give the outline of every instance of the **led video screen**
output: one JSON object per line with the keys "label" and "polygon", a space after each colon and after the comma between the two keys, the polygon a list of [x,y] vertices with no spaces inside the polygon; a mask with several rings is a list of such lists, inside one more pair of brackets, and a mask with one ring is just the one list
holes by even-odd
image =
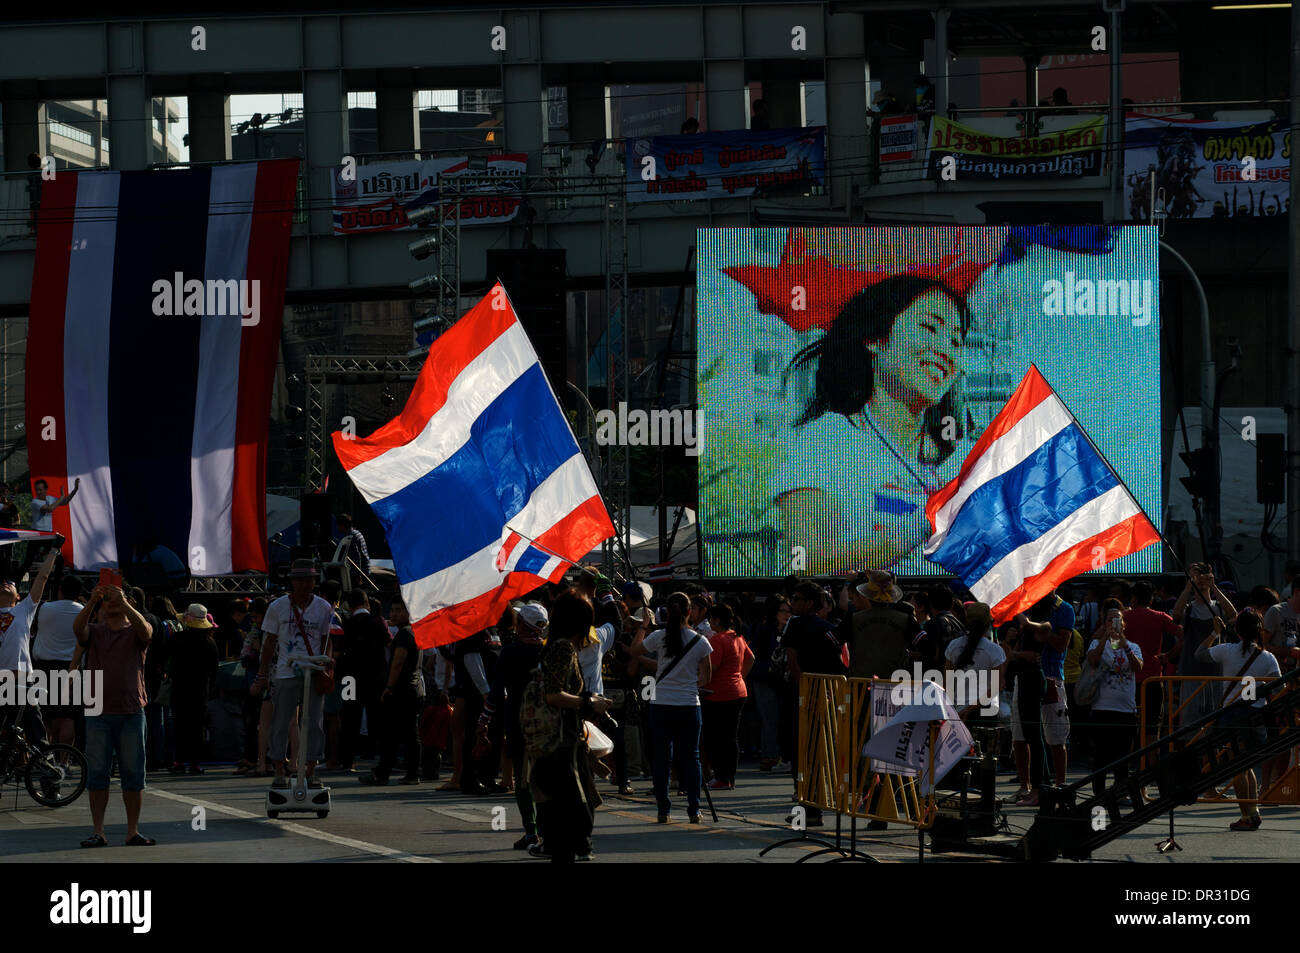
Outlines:
{"label": "led video screen", "polygon": [[[1156,525],[1161,525],[1161,470],[1158,236],[1151,226],[864,227],[705,229],[698,234],[697,309],[698,384],[705,433],[699,466],[702,572],[712,578],[779,577],[792,572],[831,574],[886,567],[901,576],[943,575],[922,553],[930,530],[924,511],[926,497],[955,478],[967,453],[1033,364],[1044,375]],[[1152,546],[1105,566],[1106,573],[1160,572],[1160,547]]]}

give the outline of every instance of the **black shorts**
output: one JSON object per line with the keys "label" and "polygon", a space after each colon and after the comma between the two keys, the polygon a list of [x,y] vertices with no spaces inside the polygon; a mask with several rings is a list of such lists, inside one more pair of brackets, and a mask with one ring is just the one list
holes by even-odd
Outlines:
{"label": "black shorts", "polygon": [[[33,658],[32,663],[34,668],[45,673],[47,677],[47,685],[53,686],[51,680],[54,673],[67,671],[71,660],[49,660]],[[56,719],[68,719],[75,718],[78,712],[78,706],[72,705],[56,705],[48,704],[42,706],[42,714],[45,721]]]}

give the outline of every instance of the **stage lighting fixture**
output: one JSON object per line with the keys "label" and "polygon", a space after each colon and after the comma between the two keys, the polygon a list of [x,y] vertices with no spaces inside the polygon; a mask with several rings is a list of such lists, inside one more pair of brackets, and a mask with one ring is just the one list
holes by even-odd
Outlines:
{"label": "stage lighting fixture", "polygon": [[419,294],[432,291],[438,287],[439,281],[438,277],[434,275],[430,275],[414,280],[408,284],[408,288],[412,293]]}
{"label": "stage lighting fixture", "polygon": [[438,240],[436,235],[432,235],[411,241],[408,245],[408,251],[416,260],[422,260],[428,257],[436,251],[438,246]]}
{"label": "stage lighting fixture", "polygon": [[430,204],[411,210],[407,212],[408,223],[415,226],[419,226],[427,224],[432,224],[439,216],[439,211],[438,206]]}

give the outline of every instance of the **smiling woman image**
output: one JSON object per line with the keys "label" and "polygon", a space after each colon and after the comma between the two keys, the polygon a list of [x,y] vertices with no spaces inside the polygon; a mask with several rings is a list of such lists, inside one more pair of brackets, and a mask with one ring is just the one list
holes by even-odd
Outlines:
{"label": "smiling woman image", "polygon": [[899,274],[884,277],[855,294],[837,315],[824,336],[795,355],[786,374],[816,364],[812,397],[792,429],[790,442],[770,484],[785,540],[789,548],[802,547],[810,573],[826,573],[870,567],[894,567],[917,552],[929,534],[923,511],[926,496],[946,483],[948,461],[959,466],[963,455],[955,452],[971,426],[953,391],[961,376],[961,355],[970,326],[970,312],[963,293],[970,273],[959,270],[959,280],[945,281],[945,275]]}

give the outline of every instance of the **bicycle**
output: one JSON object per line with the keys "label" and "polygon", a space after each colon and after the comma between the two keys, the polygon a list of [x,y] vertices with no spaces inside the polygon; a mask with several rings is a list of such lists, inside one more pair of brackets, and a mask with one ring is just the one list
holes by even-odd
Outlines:
{"label": "bicycle", "polygon": [[73,803],[85,790],[88,779],[88,771],[85,756],[80,750],[70,745],[57,743],[38,745],[27,740],[24,731],[17,723],[0,732],[0,788],[22,772],[25,786],[30,796],[38,803],[51,808],[57,808]]}

